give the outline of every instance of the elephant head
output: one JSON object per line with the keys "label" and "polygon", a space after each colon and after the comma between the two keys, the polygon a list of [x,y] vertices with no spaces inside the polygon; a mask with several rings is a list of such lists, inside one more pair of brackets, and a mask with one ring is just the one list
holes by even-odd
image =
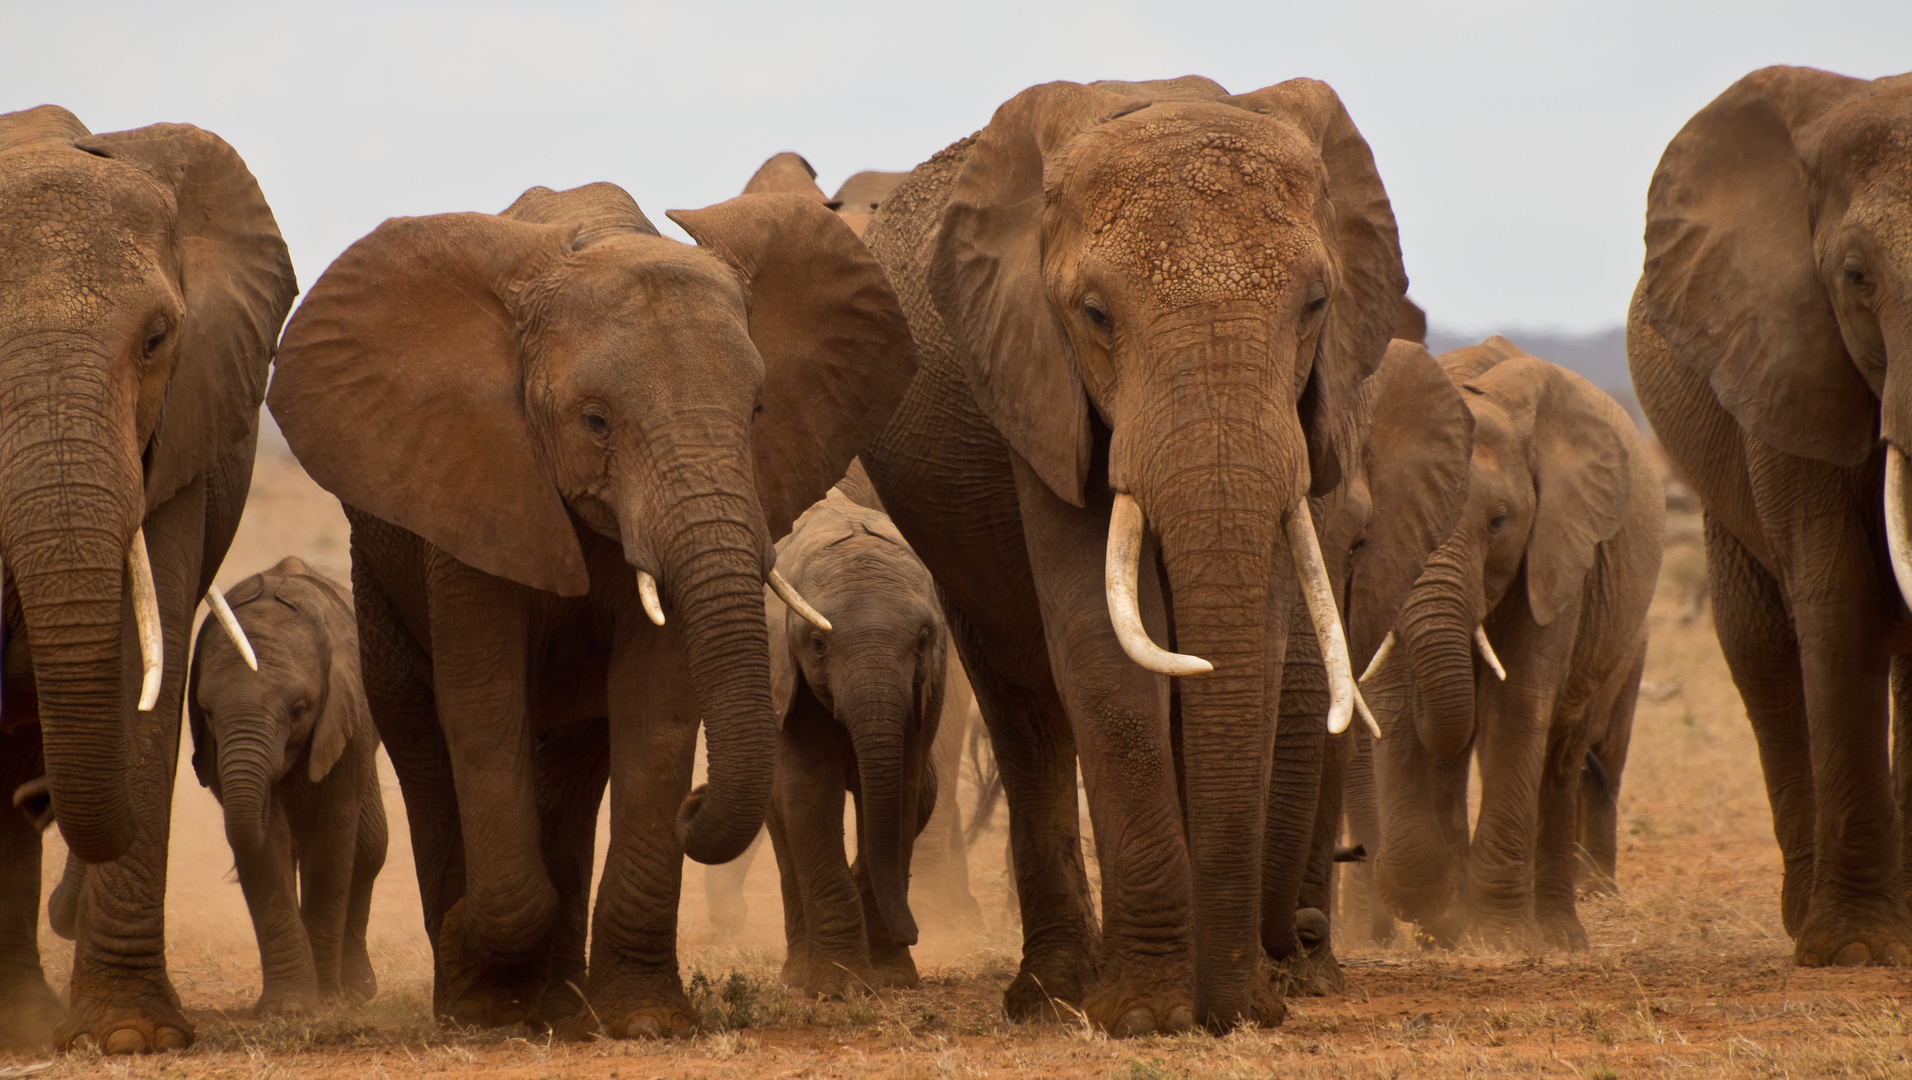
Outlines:
{"label": "elephant head", "polygon": [[256,671],[218,619],[207,619],[200,630],[191,664],[187,701],[195,774],[223,803],[228,840],[236,852],[253,853],[264,844],[273,786],[298,768],[314,784],[327,776],[352,741],[373,739],[372,720],[361,683],[355,614],[349,594],[296,558],[287,558],[267,571],[242,580],[226,597],[255,655]]}
{"label": "elephant head", "polygon": [[671,217],[699,241],[695,248],[661,237],[624,190],[601,183],[561,193],[534,187],[501,215],[469,213],[388,220],[330,266],[289,326],[268,403],[310,475],[346,503],[408,529],[475,569],[568,597],[590,589],[578,529],[588,529],[620,545],[654,622],[675,611],[710,740],[710,785],[686,804],[678,826],[686,854],[705,863],[736,858],[755,836],[768,801],[775,750],[761,586],[773,571],[771,542],[828,487],[893,409],[915,368],[906,322],[879,266],[846,227],[820,203],[789,194],[752,195]]}
{"label": "elephant head", "polygon": [[[149,711],[158,699],[164,644],[142,525],[148,514],[253,437],[277,333],[297,291],[288,253],[257,184],[235,150],[210,132],[175,123],[95,136],[64,108],[46,106],[0,116],[0,403],[0,548],[15,623],[7,635],[31,648],[32,677],[6,686],[9,712],[36,712],[43,734],[47,775],[61,830],[73,852],[90,862],[113,858],[125,850],[135,830],[127,795],[125,731],[132,704]],[[122,642],[140,642],[144,680],[127,674]]]}
{"label": "elephant head", "polygon": [[[1108,571],[1111,613],[1127,655],[1161,674],[1196,675],[1179,683],[1196,900],[1197,1012],[1219,1019],[1250,1014],[1251,965],[1221,959],[1255,955],[1254,905],[1275,685],[1297,572],[1336,680],[1339,723],[1351,709],[1352,680],[1305,500],[1335,488],[1360,432],[1348,419],[1356,390],[1381,361],[1406,287],[1393,216],[1366,144],[1327,85],[1302,78],[1236,97],[1204,78],[1155,83],[1043,84],[1011,98],[969,145],[936,236],[928,280],[937,310],[955,335],[975,399],[1012,449],[1059,499],[1083,507],[1091,485],[1114,492]],[[1136,613],[1137,567],[1151,526],[1158,541],[1178,655],[1153,644]]]}
{"label": "elephant head", "polygon": [[1912,541],[1907,541],[1904,455],[1912,438],[1912,336],[1912,181],[1906,148],[1912,141],[1912,74],[1867,81],[1805,68],[1773,67],[1743,77],[1693,117],[1668,145],[1649,186],[1645,270],[1635,295],[1635,311],[1681,363],[1708,381],[1716,397],[1745,431],[1784,452],[1848,467],[1864,464],[1883,438],[1888,445],[1886,517],[1902,594],[1912,596]]}
{"label": "elephant head", "polygon": [[1450,536],[1430,558],[1407,598],[1397,625],[1420,699],[1415,721],[1421,742],[1433,755],[1450,756],[1463,752],[1473,737],[1480,665],[1499,666],[1481,624],[1504,604],[1522,604],[1536,626],[1548,626],[1560,618],[1577,619],[1582,588],[1599,544],[1618,532],[1629,503],[1632,463],[1617,426],[1630,423],[1615,403],[1580,376],[1524,353],[1504,338],[1492,337],[1482,344],[1445,353],[1440,360],[1474,416],[1474,435],[1465,506]]}
{"label": "elephant head", "polygon": [[853,748],[860,792],[858,852],[868,863],[877,905],[892,941],[914,945],[918,931],[907,902],[910,849],[935,807],[938,780],[928,759],[944,703],[949,638],[931,576],[886,515],[860,505],[836,491],[810,510],[778,548],[778,565],[792,584],[832,625],[822,630],[772,597],[770,607],[773,693],[780,718],[805,694],[844,727]]}

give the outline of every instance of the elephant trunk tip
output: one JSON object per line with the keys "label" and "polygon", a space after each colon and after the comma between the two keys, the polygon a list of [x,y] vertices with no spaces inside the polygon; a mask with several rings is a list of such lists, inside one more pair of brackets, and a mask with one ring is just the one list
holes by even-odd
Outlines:
{"label": "elephant trunk tip", "polygon": [[675,823],[676,834],[684,854],[694,861],[708,865],[718,865],[738,859],[754,840],[765,816],[760,812],[748,820],[748,828],[726,828],[712,820],[711,815],[701,813],[709,785],[703,784],[693,789],[681,805]]}

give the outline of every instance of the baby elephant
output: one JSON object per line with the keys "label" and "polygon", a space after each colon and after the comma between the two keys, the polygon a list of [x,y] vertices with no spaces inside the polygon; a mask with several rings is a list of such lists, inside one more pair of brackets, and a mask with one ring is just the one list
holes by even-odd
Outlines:
{"label": "baby elephant", "polygon": [[[919,978],[908,948],[918,940],[907,897],[911,848],[935,808],[937,780],[929,757],[944,703],[948,635],[930,576],[887,516],[833,492],[807,512],[778,548],[777,568],[831,624],[822,631],[769,596],[773,692],[783,723],[769,825],[781,877],[787,945],[783,981],[810,994],[832,996],[857,987],[916,986]],[[848,865],[843,826],[845,792],[856,798],[857,860]]]}
{"label": "baby elephant", "polygon": [[218,619],[207,619],[198,636],[187,695],[195,774],[223,805],[227,834],[259,944],[264,986],[255,1008],[259,1015],[310,1013],[328,998],[369,999],[377,989],[365,942],[373,885],[386,856],[387,826],[374,762],[378,741],[362,689],[354,604],[344,589],[293,557],[243,581],[230,592],[228,611],[216,592],[208,596]]}

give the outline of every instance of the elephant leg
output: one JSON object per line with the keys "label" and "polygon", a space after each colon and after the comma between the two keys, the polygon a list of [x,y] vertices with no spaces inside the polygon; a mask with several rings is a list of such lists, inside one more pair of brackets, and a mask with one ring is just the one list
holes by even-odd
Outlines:
{"label": "elephant leg", "polygon": [[194,1029],[183,1013],[166,969],[164,904],[172,801],[189,646],[206,542],[205,480],[196,480],[148,516],[144,524],[164,638],[164,676],[155,709],[145,714],[135,710],[141,679],[140,651],[130,603],[123,618],[121,695],[128,726],[130,768],[126,778],[136,823],[133,843],[121,858],[89,867],[81,889],[68,1013],[55,1032],[55,1045],[69,1049],[87,1040],[114,1054],[186,1048],[194,1041]]}
{"label": "elephant leg", "polygon": [[0,1052],[25,1052],[48,1048],[55,1025],[66,1008],[45,980],[38,943],[38,917],[41,891],[42,833],[9,803],[15,788],[42,775],[39,729],[36,725],[12,734],[0,732],[0,791],[10,798],[0,804]]}
{"label": "elephant leg", "polygon": [[911,910],[925,926],[951,932],[973,932],[983,927],[982,911],[971,891],[959,795],[962,755],[974,701],[954,650],[950,651],[944,709],[931,750],[931,760],[938,782],[936,805],[930,819],[912,848],[910,900]]}
{"label": "elephant leg", "polygon": [[764,840],[764,834],[760,833],[742,855],[728,863],[706,866],[704,870],[704,891],[708,917],[720,940],[733,940],[741,936],[746,928],[749,909],[744,894],[747,875]]}
{"label": "elephant leg", "polygon": [[341,990],[348,999],[362,1002],[372,999],[377,991],[376,975],[369,956],[367,937],[374,884],[386,860],[389,834],[385,810],[375,765],[368,770],[365,790],[362,795],[354,846],[351,886],[341,947],[340,974]]}
{"label": "elephant leg", "polygon": [[808,923],[806,918],[802,882],[795,859],[788,854],[792,850],[787,827],[782,815],[781,802],[773,790],[773,797],[766,816],[766,828],[773,850],[773,857],[778,868],[786,944],[786,958],[780,973],[781,980],[788,986],[802,987],[808,967]]}
{"label": "elephant leg", "polygon": [[587,1001],[603,1032],[613,1038],[686,1036],[693,1030],[696,1017],[682,986],[677,955],[677,916],[684,854],[676,833],[677,812],[691,785],[700,712],[681,646],[670,629],[651,631],[647,622],[643,628],[622,627],[608,682],[610,713],[610,844],[592,918]]}
{"label": "elephant leg", "polygon": [[257,851],[235,854],[235,864],[259,945],[263,987],[254,1007],[257,1016],[314,1014],[320,1006],[321,991],[311,939],[301,916],[299,868],[292,831],[281,799],[269,799],[265,841]]}
{"label": "elephant leg", "polygon": [[1270,772],[1262,867],[1261,944],[1272,963],[1276,981],[1295,993],[1310,995],[1339,991],[1345,983],[1332,951],[1330,925],[1326,916],[1328,875],[1339,816],[1339,774],[1345,767],[1348,736],[1328,738],[1324,722],[1329,706],[1327,676],[1304,607],[1296,604],[1287,641],[1273,764]]}
{"label": "elephant leg", "polygon": [[1908,901],[1912,903],[1912,827],[1907,827],[1912,821],[1912,656],[1893,656],[1891,663],[1891,708],[1893,769],[1896,800],[1900,815],[1902,864],[1907,870],[1906,882]]}
{"label": "elephant leg", "polygon": [[526,588],[438,557],[428,580],[434,687],[465,844],[465,895],[449,908],[438,930],[439,960],[450,1000],[448,1014],[458,1023],[503,1027],[530,1019],[549,982],[552,938],[558,918],[558,895],[545,869],[536,793],[535,740],[526,708],[529,646]]}
{"label": "elephant leg", "polygon": [[1463,879],[1463,907],[1471,934],[1489,948],[1507,949],[1526,948],[1542,940],[1534,909],[1535,852],[1539,833],[1537,814],[1554,702],[1549,688],[1509,685],[1503,691],[1494,705],[1480,710],[1480,734],[1475,743],[1480,772],[1481,799],[1473,838],[1468,848]]}
{"label": "elephant leg", "polygon": [[1533,888],[1534,913],[1544,938],[1551,945],[1573,951],[1585,949],[1589,940],[1577,913],[1575,882],[1579,797],[1590,735],[1584,709],[1579,720],[1554,723],[1546,737],[1544,766],[1540,779]]}
{"label": "elephant leg", "polygon": [[1419,925],[1421,940],[1448,947],[1457,943],[1461,932],[1460,892],[1469,837],[1468,790],[1471,747],[1446,759],[1430,753],[1418,740],[1410,712],[1418,706],[1404,664],[1396,663],[1384,671],[1366,691],[1367,700],[1385,726],[1386,738],[1372,745],[1375,789],[1379,797],[1378,823],[1380,847],[1370,851],[1376,890],[1385,907],[1404,920]]}
{"label": "elephant leg", "polygon": [[334,1000],[342,995],[341,964],[357,844],[359,809],[356,799],[329,799],[310,820],[300,822],[294,847],[299,887],[299,912],[316,974],[317,993],[322,1000]]}
{"label": "elephant leg", "polygon": [[353,527],[352,542],[354,601],[358,616],[362,679],[370,711],[401,788],[420,898],[425,934],[434,955],[433,1015],[446,1016],[451,1004],[440,958],[439,931],[452,905],[465,893],[464,845],[448,749],[439,723],[429,660],[405,626],[380,585],[372,563],[392,527],[361,516],[348,508]]}
{"label": "elephant leg", "polygon": [[1617,895],[1617,851],[1618,799],[1627,758],[1640,683],[1646,659],[1646,641],[1642,639],[1632,662],[1623,668],[1619,683],[1598,704],[1591,720],[1594,739],[1582,770],[1578,798],[1578,887],[1584,895]]}
{"label": "elephant leg", "polygon": [[1781,903],[1784,928],[1795,940],[1802,931],[1813,890],[1816,804],[1813,761],[1806,716],[1806,699],[1797,637],[1779,583],[1709,512],[1703,523],[1717,635],[1755,736],[1783,865]]}
{"label": "elephant leg", "polygon": [[[1195,1025],[1193,923],[1189,859],[1169,727],[1168,681],[1130,661],[1116,638],[1107,611],[1104,559],[1109,514],[1066,506],[1035,479],[1024,485],[1023,516],[1051,667],[1074,732],[1089,802],[1102,881],[1102,937],[1096,979],[1082,1003],[1090,1020],[1117,1036],[1183,1030]],[[1143,611],[1157,640],[1168,640],[1160,587],[1155,575],[1142,575]]]}
{"label": "elephant leg", "polygon": [[598,719],[576,732],[537,740],[537,789],[545,867],[558,896],[558,919],[553,942],[551,979],[534,1015],[534,1024],[567,1039],[578,1036],[577,1020],[585,1011],[584,988],[587,982],[587,944],[590,892],[595,856],[596,821],[609,778],[610,766],[608,723]]}
{"label": "elephant leg", "polygon": [[806,695],[786,719],[780,738],[774,795],[779,828],[773,836],[780,873],[794,879],[799,915],[794,928],[801,936],[788,939],[784,981],[811,996],[837,997],[851,990],[873,990],[883,985],[872,964],[864,907],[847,855],[843,825],[846,789],[844,763],[851,752],[843,731]]}

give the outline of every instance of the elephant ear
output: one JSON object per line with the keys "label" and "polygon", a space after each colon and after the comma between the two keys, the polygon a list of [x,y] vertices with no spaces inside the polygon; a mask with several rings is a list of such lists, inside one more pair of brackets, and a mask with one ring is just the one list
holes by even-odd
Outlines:
{"label": "elephant ear", "polygon": [[935,305],[956,338],[976,401],[1006,440],[1060,498],[1081,507],[1090,456],[1088,400],[1066,338],[1047,302],[1042,275],[1042,229],[1045,161],[1079,133],[1147,105],[1146,100],[1076,83],[1056,82],[1027,89],[1001,106],[974,142],[954,184],[939,225],[928,280]]}
{"label": "elephant ear", "polygon": [[1498,364],[1464,388],[1499,404],[1525,439],[1537,495],[1534,521],[1527,545],[1528,600],[1536,623],[1548,626],[1578,595],[1595,558],[1597,545],[1615,534],[1623,522],[1631,490],[1631,455],[1617,425],[1630,423],[1617,405],[1581,376],[1537,358],[1523,355]]}
{"label": "elephant ear", "polygon": [[334,634],[331,638],[325,706],[314,726],[308,754],[307,777],[315,783],[325,778],[340,759],[348,745],[355,739],[368,738],[373,730],[371,714],[362,683],[359,651],[355,633],[343,636]]}
{"label": "elephant ear", "polygon": [[632,197],[622,187],[606,182],[598,182],[563,191],[537,186],[526,190],[499,216],[526,223],[576,226],[578,231],[573,240],[573,249],[580,249],[602,237],[618,233],[632,233],[655,236],[660,234]]}
{"label": "elephant ear", "polygon": [[0,154],[19,148],[42,146],[72,145],[76,140],[91,135],[89,130],[70,110],[54,105],[42,105],[28,109],[0,114]]}
{"label": "elephant ear", "polygon": [[577,535],[526,414],[520,327],[513,308],[518,289],[569,253],[580,228],[470,213],[390,219],[341,255],[321,277],[286,329],[268,402],[293,451],[313,479],[348,505],[410,530],[471,567],[565,596],[584,595],[589,583]]}
{"label": "elephant ear", "polygon": [[1718,400],[1746,431],[1784,452],[1850,467],[1866,462],[1877,441],[1878,403],[1850,358],[1812,256],[1813,184],[1793,135],[1843,98],[1866,89],[1866,82],[1811,69],[1774,67],[1748,74],[1691,118],[1669,144],[1649,185],[1644,270],[1638,291],[1645,319],[1661,336],[1678,361],[1709,382]]}
{"label": "elephant ear", "polygon": [[1363,461],[1370,503],[1367,528],[1355,556],[1348,596],[1349,643],[1354,656],[1371,656],[1394,621],[1430,555],[1451,535],[1466,502],[1475,421],[1456,387],[1425,348],[1414,342],[1393,340],[1370,384],[1373,416]]}
{"label": "elephant ear", "polygon": [[146,508],[149,513],[196,477],[211,470],[221,455],[255,431],[277,339],[298,288],[287,248],[259,186],[236,151],[218,136],[187,124],[158,124],[134,130],[77,138],[73,144],[81,150],[137,168],[174,194],[179,267],[185,314],[178,332],[177,359],[150,448],[146,482]]}
{"label": "elephant ear", "polygon": [[1495,335],[1486,339],[1479,345],[1465,346],[1448,351],[1439,357],[1438,362],[1446,373],[1446,377],[1457,387],[1472,381],[1504,360],[1528,355],[1503,336]]}
{"label": "elephant ear", "polygon": [[762,409],[754,424],[753,453],[759,498],[773,539],[787,533],[797,516],[842,477],[851,460],[887,423],[914,375],[918,361],[905,316],[881,266],[844,222],[819,202],[788,193],[741,196],[700,210],[668,212],[698,243],[731,263],[743,280],[749,304],[749,335],[765,363]]}
{"label": "elephant ear", "polygon": [[1326,171],[1326,204],[1317,208],[1317,227],[1338,268],[1307,393],[1315,397],[1301,408],[1308,432],[1313,495],[1324,494],[1338,482],[1342,460],[1352,461],[1351,433],[1336,421],[1352,406],[1356,387],[1378,368],[1400,316],[1407,286],[1394,215],[1369,148],[1331,87],[1313,79],[1294,79],[1228,100],[1237,106],[1284,121],[1311,138]]}
{"label": "elephant ear", "polygon": [[816,171],[800,154],[785,151],[777,154],[766,160],[746,184],[741,193],[747,195],[755,194],[786,193],[808,198],[818,202],[830,202],[815,182]]}

